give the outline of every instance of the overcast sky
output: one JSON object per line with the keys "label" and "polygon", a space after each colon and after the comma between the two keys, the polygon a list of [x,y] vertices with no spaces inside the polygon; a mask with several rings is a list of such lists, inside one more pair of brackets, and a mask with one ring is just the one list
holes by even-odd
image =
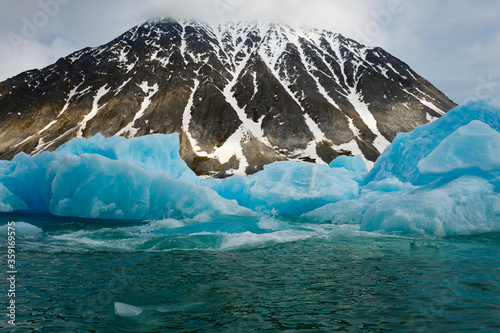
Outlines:
{"label": "overcast sky", "polygon": [[216,23],[231,20],[245,20],[266,19],[294,25],[301,25],[339,32],[368,46],[380,46],[405,62],[460,105],[471,99],[490,99],[500,106],[500,1],[496,0],[286,0],[71,0],[0,0],[0,81],[32,68],[41,68],[72,52],[88,46],[97,46],[107,42],[134,26],[148,19],[157,17],[190,18]]}

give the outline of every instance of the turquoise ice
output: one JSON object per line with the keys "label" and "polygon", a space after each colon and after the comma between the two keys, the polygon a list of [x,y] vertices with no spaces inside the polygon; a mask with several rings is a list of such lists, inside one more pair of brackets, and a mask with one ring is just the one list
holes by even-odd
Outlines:
{"label": "turquoise ice", "polygon": [[212,180],[207,183],[224,198],[236,200],[239,204],[258,212],[270,213],[282,216],[297,216],[329,203],[350,199],[358,195],[360,186],[363,182],[364,176],[363,172],[350,171],[343,168],[331,168],[325,165],[302,162],[284,161],[286,162],[276,162],[265,166],[263,170],[253,175],[244,177],[236,176],[221,180]]}
{"label": "turquoise ice", "polygon": [[[0,211],[49,214],[63,216],[136,220],[179,219],[192,219],[196,223],[213,221],[225,216],[253,218],[264,215],[291,217],[300,217],[305,221],[340,224],[354,224],[367,231],[422,233],[439,236],[481,233],[500,230],[500,109],[485,102],[477,102],[456,108],[432,123],[420,127],[409,133],[399,135],[377,160],[372,170],[368,173],[361,157],[340,156],[329,165],[287,161],[270,164],[251,176],[234,176],[224,179],[200,179],[188,167],[179,154],[179,136],[158,134],[129,139],[97,135],[89,139],[74,139],[54,151],[31,156],[21,153],[11,161],[0,161]],[[190,229],[210,232],[211,225]],[[251,222],[247,231],[262,229]],[[238,230],[244,232],[246,223],[239,223]]]}
{"label": "turquoise ice", "polygon": [[137,220],[166,218],[191,218],[206,219],[226,215],[248,216],[254,213],[230,201],[222,198],[209,188],[198,186],[199,180],[180,157],[178,134],[170,135],[150,135],[139,138],[127,139],[118,137],[104,138],[101,134],[88,139],[75,139],[62,146],[54,152],[45,152],[32,157],[22,153],[17,155],[11,162],[2,164],[0,170],[0,190],[1,208],[4,212],[17,211],[89,218],[108,218]]}

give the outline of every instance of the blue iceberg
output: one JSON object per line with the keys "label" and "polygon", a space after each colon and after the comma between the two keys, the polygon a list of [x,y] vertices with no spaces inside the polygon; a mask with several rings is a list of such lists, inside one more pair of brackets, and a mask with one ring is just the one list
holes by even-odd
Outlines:
{"label": "blue iceberg", "polygon": [[398,135],[391,146],[386,149],[376,162],[373,169],[366,176],[364,186],[360,187],[359,195],[353,198],[326,205],[303,215],[304,218],[319,222],[361,224],[361,230],[416,233],[423,233],[437,236],[460,235],[500,231],[500,109],[484,102],[477,102],[453,109],[447,114],[434,122],[418,128],[412,132]]}
{"label": "blue iceberg", "polygon": [[[377,160],[373,168],[367,176],[366,181],[379,180],[386,178],[395,177],[404,182],[410,182],[415,185],[424,185],[443,177],[443,175],[439,175],[420,172],[418,165],[421,161],[432,153],[443,141],[460,128],[469,124],[474,121],[486,124],[494,131],[500,132],[500,108],[483,101],[479,101],[462,106],[456,107],[440,118],[433,122],[417,128],[413,132],[398,134],[392,143],[381,155]],[[466,154],[468,149],[464,147],[464,149],[457,154]],[[498,156],[498,152],[492,151],[491,154]],[[475,147],[482,145],[478,142]]]}
{"label": "blue iceberg", "polygon": [[[179,156],[179,135],[152,135],[129,139],[97,135],[89,139],[74,139],[53,151],[31,156],[21,153],[11,161],[0,161],[0,212],[18,212],[51,214],[61,216],[139,220],[188,219],[194,223],[211,222],[203,226],[190,226],[181,230],[200,233],[212,231],[260,234],[268,229],[257,219],[263,215],[287,217],[301,217],[300,221],[341,224],[357,224],[363,231],[423,233],[437,236],[458,235],[500,231],[500,109],[485,102],[478,102],[455,108],[434,122],[398,136],[379,158],[369,173],[361,157],[340,156],[329,165],[284,161],[266,165],[262,171],[249,176],[234,176],[224,179],[199,179]],[[272,222],[273,230],[295,231],[280,226],[279,222]]]}
{"label": "blue iceberg", "polygon": [[177,218],[196,218],[202,220],[225,215],[247,216],[254,215],[250,210],[238,206],[236,202],[223,199],[209,188],[200,186],[198,177],[191,171],[180,157],[178,134],[170,135],[153,135],[130,139],[115,137],[106,139],[101,134],[89,139],[75,139],[62,146],[54,152],[45,152],[32,157],[22,153],[17,155],[11,162],[2,164],[0,171],[0,195],[2,211],[22,211],[30,213],[45,213],[60,216],[68,216],[90,218],[105,218],[139,220],[146,219]]}
{"label": "blue iceberg", "polygon": [[367,189],[373,182],[394,177],[419,187],[418,188],[399,192],[376,200],[367,208],[362,220],[361,229],[369,231],[396,231],[425,233],[439,236],[452,235],[465,235],[477,233],[500,231],[500,109],[484,102],[477,102],[456,108],[435,122],[418,128],[411,133],[399,135],[393,143],[377,161],[373,169],[367,176]]}
{"label": "blue iceberg", "polygon": [[344,168],[344,169],[356,172],[366,173],[367,172],[367,168],[365,163],[362,157],[358,155],[356,156],[349,156],[341,155],[336,158],[331,162],[329,166],[332,168]]}
{"label": "blue iceberg", "polygon": [[352,198],[358,195],[360,186],[363,182],[365,174],[361,172],[350,171],[343,168],[331,168],[325,165],[302,162],[283,161],[285,162],[276,162],[265,166],[263,170],[247,177],[235,176],[221,180],[212,180],[206,183],[224,198],[236,200],[240,205],[258,212],[275,214],[281,216],[298,216],[329,203]]}
{"label": "blue iceberg", "polygon": [[91,154],[105,157],[111,160],[117,160],[130,163],[135,165],[146,171],[157,174],[162,173],[168,174],[172,179],[183,179],[194,183],[198,183],[198,178],[182,159],[179,154],[179,137],[177,133],[168,135],[154,134],[141,137],[127,139],[122,137],[117,136],[106,138],[102,135],[98,134],[88,139],[76,138],[64,144],[57,149],[56,152],[65,155],[72,155],[79,156],[85,154]]}
{"label": "blue iceberg", "polygon": [[482,178],[466,175],[453,180],[443,185],[428,186],[412,191],[405,191],[392,196],[379,199],[366,210],[360,229],[368,231],[396,231],[410,233],[418,233],[436,236],[465,235],[476,234],[496,231],[500,231],[500,196],[492,184]]}

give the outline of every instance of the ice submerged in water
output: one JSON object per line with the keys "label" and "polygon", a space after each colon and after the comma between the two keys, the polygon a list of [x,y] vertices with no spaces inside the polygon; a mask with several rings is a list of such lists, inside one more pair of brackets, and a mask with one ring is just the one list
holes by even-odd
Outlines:
{"label": "ice submerged in water", "polygon": [[116,137],[108,138],[98,135],[89,139],[74,139],[53,152],[42,153],[32,157],[21,153],[11,161],[0,161],[0,211],[40,212],[63,216],[128,219],[194,218],[203,222],[219,216],[252,216],[265,213],[281,216],[301,216],[305,220],[325,222],[358,224],[366,231],[393,231],[425,233],[438,236],[467,234],[500,231],[500,109],[485,102],[477,102],[456,108],[432,123],[420,127],[409,133],[399,135],[377,160],[372,170],[368,173],[361,157],[340,156],[328,166],[303,162],[278,162],[265,166],[264,170],[246,177],[235,176],[221,180],[201,180],[191,171],[180,157],[178,135],[151,135],[130,139]]}

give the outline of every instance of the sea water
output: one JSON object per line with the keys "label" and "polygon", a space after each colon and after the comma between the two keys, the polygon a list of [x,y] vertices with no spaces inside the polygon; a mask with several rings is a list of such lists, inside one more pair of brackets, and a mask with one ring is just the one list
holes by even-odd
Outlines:
{"label": "sea water", "polygon": [[[500,332],[500,233],[446,237],[361,231],[359,225],[317,224],[302,219],[267,216],[224,219],[203,223],[191,220],[126,221],[112,220],[91,220],[31,215],[0,214],[0,226],[15,220],[17,229],[16,248],[16,327],[8,324],[7,309],[4,305],[0,327],[2,332],[251,332],[259,331],[352,332]],[[1,227],[0,247],[5,254],[7,227]],[[8,298],[4,290],[2,299]]]}

